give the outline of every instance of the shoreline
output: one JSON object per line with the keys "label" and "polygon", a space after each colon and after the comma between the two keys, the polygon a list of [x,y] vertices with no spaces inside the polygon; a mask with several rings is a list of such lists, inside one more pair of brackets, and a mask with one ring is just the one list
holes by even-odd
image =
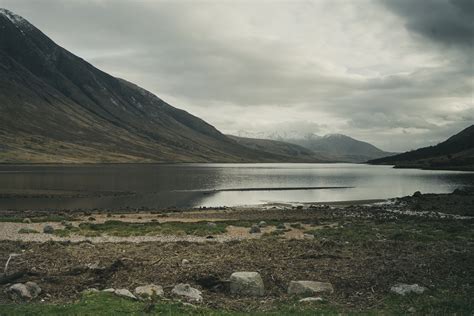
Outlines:
{"label": "shoreline", "polygon": [[[83,294],[92,287],[100,291],[109,288],[133,290],[137,286],[153,283],[163,286],[165,299],[153,300],[155,308],[169,308],[167,303],[182,307],[176,314],[211,313],[218,315],[241,315],[246,313],[279,315],[282,310],[292,310],[295,315],[312,315],[316,312],[343,314],[355,313],[404,314],[413,309],[422,314],[456,313],[461,314],[474,310],[474,271],[471,264],[474,258],[474,192],[457,190],[449,194],[420,194],[387,200],[369,200],[291,205],[269,205],[262,207],[211,208],[121,212],[106,211],[84,212],[59,212],[52,214],[33,212],[10,213],[0,211],[0,259],[4,262],[13,254],[17,254],[9,264],[9,270],[16,276],[14,280],[4,283],[0,272],[0,311],[15,311],[8,314],[44,313],[45,309],[58,304],[71,314],[77,304],[86,304],[90,298],[99,304],[91,310],[111,309],[107,304],[130,304],[130,308],[139,308],[144,303],[101,292]],[[237,271],[257,271],[265,283],[265,295],[260,297],[231,295],[226,288],[230,275]],[[322,292],[308,297],[320,297],[324,302],[304,303],[297,301],[304,296],[295,297],[287,293],[288,284],[294,280],[308,280],[332,283],[335,292]],[[11,297],[6,290],[14,283],[28,282],[36,282],[43,290],[37,298],[25,302]],[[192,302],[192,310],[187,310],[186,300],[177,298],[170,291],[177,283],[186,283],[202,292],[203,303]],[[418,284],[427,289],[427,293],[403,297],[392,293],[390,288],[399,283]],[[52,227],[45,233],[46,226]]]}

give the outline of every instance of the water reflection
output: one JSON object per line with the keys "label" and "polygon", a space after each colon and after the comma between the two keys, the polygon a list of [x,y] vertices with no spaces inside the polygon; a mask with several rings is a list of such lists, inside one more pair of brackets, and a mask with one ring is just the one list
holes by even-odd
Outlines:
{"label": "water reflection", "polygon": [[[79,166],[63,165],[34,165],[26,166],[0,165],[0,208],[5,209],[52,208],[59,209],[74,208],[130,208],[148,207],[155,208],[201,206],[227,206],[257,204],[268,202],[314,202],[386,198],[411,194],[416,191],[439,193],[450,192],[457,187],[474,185],[474,173],[465,172],[433,171],[410,169],[394,169],[388,166],[374,166],[351,164],[179,164],[161,165],[157,164],[137,165],[83,165]],[[296,187],[329,187],[353,187],[345,189],[275,191],[236,191],[210,193],[206,191],[229,189]],[[37,194],[34,198],[26,198],[18,195],[26,194]]]}

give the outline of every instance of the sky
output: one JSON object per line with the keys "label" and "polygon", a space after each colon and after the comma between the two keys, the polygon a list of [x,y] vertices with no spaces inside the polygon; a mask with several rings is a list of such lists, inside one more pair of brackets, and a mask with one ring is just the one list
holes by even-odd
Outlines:
{"label": "sky", "polygon": [[369,142],[387,151],[403,151],[437,143],[474,123],[474,0],[316,0],[312,1],[226,0],[176,0],[172,1],[114,0],[0,0],[0,6],[23,16],[60,45],[110,74],[138,84],[174,106],[200,117],[225,133],[250,136],[286,135],[294,137],[310,134],[342,133]]}

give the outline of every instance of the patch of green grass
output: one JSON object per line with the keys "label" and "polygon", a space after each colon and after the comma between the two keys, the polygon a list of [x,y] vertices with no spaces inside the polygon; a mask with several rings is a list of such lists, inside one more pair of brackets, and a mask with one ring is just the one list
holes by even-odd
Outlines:
{"label": "patch of green grass", "polygon": [[142,302],[118,297],[110,293],[85,293],[77,302],[69,304],[48,304],[40,303],[0,305],[0,315],[123,315],[199,315],[222,316],[237,316],[250,315],[262,316],[267,315],[271,316],[284,315],[292,316],[329,315],[402,315],[407,314],[410,308],[414,308],[417,315],[471,315],[474,308],[472,298],[458,296],[445,292],[438,291],[429,294],[400,296],[388,295],[377,308],[366,310],[353,310],[325,302],[301,303],[294,300],[277,302],[270,310],[253,310],[246,313],[221,309],[217,310],[199,306],[187,306],[177,302],[167,301]]}
{"label": "patch of green grass", "polygon": [[211,226],[207,225],[207,222],[167,222],[161,223],[155,222],[139,223],[135,223],[112,220],[100,224],[92,223],[81,223],[78,228],[67,228],[62,230],[58,230],[54,233],[59,236],[68,236],[72,233],[83,235],[89,237],[99,236],[104,234],[121,237],[153,235],[187,235],[204,236],[225,233],[227,225],[225,223],[217,222],[215,226]]}
{"label": "patch of green grass", "polygon": [[36,230],[31,228],[22,228],[18,230],[18,233],[23,234],[35,234],[40,233]]}
{"label": "patch of green grass", "polygon": [[[84,294],[78,302],[71,304],[57,305],[32,303],[34,304],[20,304],[0,305],[0,315],[69,315],[193,315],[226,316],[239,316],[250,315],[247,313],[211,309],[198,306],[194,307],[184,305],[180,303],[165,301],[158,301],[153,304],[144,302],[140,302],[118,297],[110,293],[92,293],[88,294]],[[266,312],[258,311],[253,312],[252,315],[300,315],[304,316],[317,315],[337,315],[336,310],[328,306],[321,306],[317,307],[309,305],[303,306],[300,304],[293,304],[291,305],[283,305],[277,309],[271,310]]]}
{"label": "patch of green grass", "polygon": [[431,242],[443,240],[455,241],[474,240],[474,222],[463,220],[436,220],[436,219],[420,221],[420,220],[412,220],[400,219],[395,221],[377,222],[370,222],[358,221],[351,223],[347,223],[342,227],[325,227],[321,229],[309,230],[306,232],[312,234],[317,238],[324,238],[339,241],[364,241],[382,239],[397,241],[410,241]]}
{"label": "patch of green grass", "polygon": [[[66,237],[72,234],[77,234],[89,237],[99,236],[104,234],[121,237],[152,235],[189,235],[202,236],[222,234],[227,231],[227,226],[250,227],[257,223],[254,221],[239,221],[241,220],[218,221],[214,222],[216,226],[209,226],[207,221],[193,222],[154,222],[136,223],[114,220],[110,220],[103,223],[82,223],[77,227],[54,230],[57,236]],[[274,220],[266,223],[275,226],[282,222]]]}

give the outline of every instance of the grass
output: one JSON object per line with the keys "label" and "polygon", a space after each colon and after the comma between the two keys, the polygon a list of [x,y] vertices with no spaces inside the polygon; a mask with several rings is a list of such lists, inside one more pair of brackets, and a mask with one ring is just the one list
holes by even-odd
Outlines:
{"label": "grass", "polygon": [[186,235],[205,236],[225,233],[227,225],[226,223],[216,222],[216,226],[211,226],[207,225],[207,222],[168,222],[160,223],[156,222],[138,223],[125,222],[112,220],[100,224],[90,223],[82,223],[77,227],[67,228],[55,231],[55,234],[62,237],[67,236],[73,233],[89,237],[98,236],[105,234],[112,236],[125,237],[134,236],[157,235]]}
{"label": "grass", "polygon": [[[103,223],[82,223],[77,227],[67,227],[63,229],[58,229],[54,232],[57,236],[64,237],[69,237],[72,233],[89,237],[94,237],[106,234],[111,236],[124,237],[153,235],[185,235],[204,236],[221,234],[226,232],[228,226],[250,227],[256,223],[255,221],[216,221],[214,226],[209,226],[207,221],[193,222],[153,222],[137,223],[114,220],[110,220]],[[267,222],[267,225],[277,225],[282,222],[276,220]]]}
{"label": "grass", "polygon": [[442,240],[453,241],[465,241],[474,240],[474,222],[465,220],[464,221],[456,220],[442,220],[430,219],[422,220],[399,219],[396,221],[374,222],[367,223],[363,221],[353,222],[338,228],[325,227],[321,229],[313,230],[309,230],[305,233],[313,234],[317,238],[324,238],[336,241],[349,241],[353,242],[360,241],[367,241],[376,239],[380,240],[383,239],[397,241],[413,241],[430,242]]}
{"label": "grass", "polygon": [[[216,310],[198,306],[194,307],[185,305],[181,303],[168,301],[158,301],[154,303],[140,302],[118,297],[110,293],[89,293],[83,295],[79,301],[71,304],[41,304],[37,303],[29,304],[18,304],[0,305],[0,315],[79,315],[184,315],[237,316],[250,315],[247,313],[223,310]],[[300,315],[304,316],[315,315],[337,315],[336,310],[331,307],[322,305],[319,309],[308,306],[294,305],[284,305],[277,309],[266,312],[260,312],[256,311],[251,315]]]}
{"label": "grass", "polygon": [[401,315],[406,314],[410,308],[414,308],[416,314],[425,315],[471,315],[474,308],[472,299],[456,296],[447,292],[439,292],[423,295],[412,295],[402,296],[388,295],[377,308],[362,311],[350,310],[326,302],[306,303],[300,303],[294,300],[276,303],[272,309],[264,311],[253,311],[245,313],[236,311],[211,309],[206,307],[196,306],[189,306],[176,302],[168,301],[140,302],[118,297],[110,293],[86,293],[76,302],[69,304],[48,304],[40,303],[0,305],[0,315],[107,315],[206,315],[215,316],[272,315],[306,316],[315,315]]}

